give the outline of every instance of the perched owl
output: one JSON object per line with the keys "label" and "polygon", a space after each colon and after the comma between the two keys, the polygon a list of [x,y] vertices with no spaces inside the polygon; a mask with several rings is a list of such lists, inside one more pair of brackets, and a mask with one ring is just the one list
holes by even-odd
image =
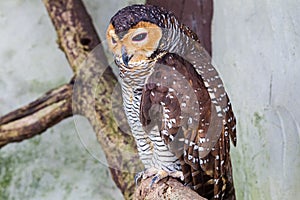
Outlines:
{"label": "perched owl", "polygon": [[230,154],[230,139],[236,146],[236,121],[228,97],[218,73],[212,65],[210,57],[205,51],[198,40],[197,35],[184,25],[180,23],[174,15],[162,8],[150,5],[132,5],[118,11],[111,19],[107,32],[107,40],[110,51],[114,54],[115,62],[119,67],[122,89],[123,103],[126,116],[137,145],[140,158],[146,169],[141,173],[143,178],[153,176],[152,183],[156,183],[160,180],[168,176],[179,178],[188,186],[197,191],[200,195],[209,199],[235,199]]}

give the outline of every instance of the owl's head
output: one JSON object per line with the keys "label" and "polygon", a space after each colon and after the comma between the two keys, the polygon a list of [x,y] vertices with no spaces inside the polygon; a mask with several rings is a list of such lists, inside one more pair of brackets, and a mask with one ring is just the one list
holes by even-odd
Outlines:
{"label": "owl's head", "polygon": [[154,54],[156,54],[163,34],[163,28],[165,28],[164,17],[169,14],[169,13],[163,9],[150,5],[132,5],[122,9],[113,16],[109,25],[106,33],[108,45],[110,50],[114,55],[116,60],[121,64],[126,66],[130,65],[134,65],[136,63],[148,62],[153,60]]}

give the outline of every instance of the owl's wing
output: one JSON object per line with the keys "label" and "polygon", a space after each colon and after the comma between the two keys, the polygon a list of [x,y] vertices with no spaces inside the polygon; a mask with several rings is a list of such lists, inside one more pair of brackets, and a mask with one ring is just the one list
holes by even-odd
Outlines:
{"label": "owl's wing", "polygon": [[[229,153],[229,136],[233,139],[236,133],[233,128],[235,125],[235,119],[229,103],[228,104],[228,110],[225,115],[220,124],[214,124],[214,119],[217,115],[216,109],[212,109],[213,105],[209,92],[203,80],[194,67],[187,61],[175,54],[168,53],[158,61],[151,76],[148,79],[142,94],[140,119],[144,127],[151,127],[155,124],[159,126],[161,135],[170,149],[181,161],[182,169],[185,176],[185,182],[192,185],[196,190],[200,188],[205,194],[209,191],[215,193],[219,190],[221,191],[224,184],[221,177],[227,176],[231,176],[231,167]],[[208,136],[207,132],[215,129],[212,126],[222,126],[216,129],[221,131]],[[151,110],[151,107],[160,105],[160,112]],[[204,157],[200,155],[204,151],[208,151]],[[220,180],[219,184],[215,184],[215,180]],[[226,168],[230,165],[230,169]],[[226,94],[227,101],[229,101]],[[155,115],[150,113],[157,113]],[[233,141],[235,145],[235,139]]]}
{"label": "owl's wing", "polygon": [[[161,135],[165,140],[165,141],[179,158],[183,154],[185,162],[190,164],[195,163],[194,167],[197,168],[199,160],[199,151],[200,143],[209,142],[209,139],[205,139],[208,128],[210,124],[211,110],[211,101],[207,90],[202,80],[190,63],[175,54],[167,54],[157,62],[151,75],[147,80],[142,94],[140,119],[146,131],[157,125],[159,126]],[[160,110],[157,105],[160,105],[162,109]]]}

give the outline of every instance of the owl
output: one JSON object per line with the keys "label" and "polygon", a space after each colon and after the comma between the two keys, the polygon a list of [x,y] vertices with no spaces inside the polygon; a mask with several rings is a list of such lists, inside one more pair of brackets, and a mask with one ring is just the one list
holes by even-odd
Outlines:
{"label": "owl", "polygon": [[139,156],[146,169],[136,177],[146,178],[152,177],[151,185],[168,176],[180,179],[186,186],[191,188],[207,199],[235,199],[235,192],[233,182],[230,154],[230,140],[236,146],[236,120],[229,99],[216,69],[212,66],[210,57],[203,48],[197,36],[193,31],[183,24],[170,12],[162,8],[150,5],[131,5],[120,10],[112,17],[106,34],[109,50],[113,53],[115,62],[118,67],[121,80],[123,104],[128,123],[137,145]]}

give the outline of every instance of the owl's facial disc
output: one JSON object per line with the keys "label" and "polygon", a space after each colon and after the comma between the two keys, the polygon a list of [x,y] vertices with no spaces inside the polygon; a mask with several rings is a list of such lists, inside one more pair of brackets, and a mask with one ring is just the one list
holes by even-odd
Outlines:
{"label": "owl's facial disc", "polygon": [[114,54],[115,58],[118,62],[127,66],[135,66],[141,63],[149,61],[151,59],[151,55],[157,50],[162,34],[161,28],[156,25],[149,22],[144,22],[142,21],[130,29],[125,33],[120,33],[116,34],[115,29],[111,23],[109,26],[107,32],[107,39],[110,51]]}

